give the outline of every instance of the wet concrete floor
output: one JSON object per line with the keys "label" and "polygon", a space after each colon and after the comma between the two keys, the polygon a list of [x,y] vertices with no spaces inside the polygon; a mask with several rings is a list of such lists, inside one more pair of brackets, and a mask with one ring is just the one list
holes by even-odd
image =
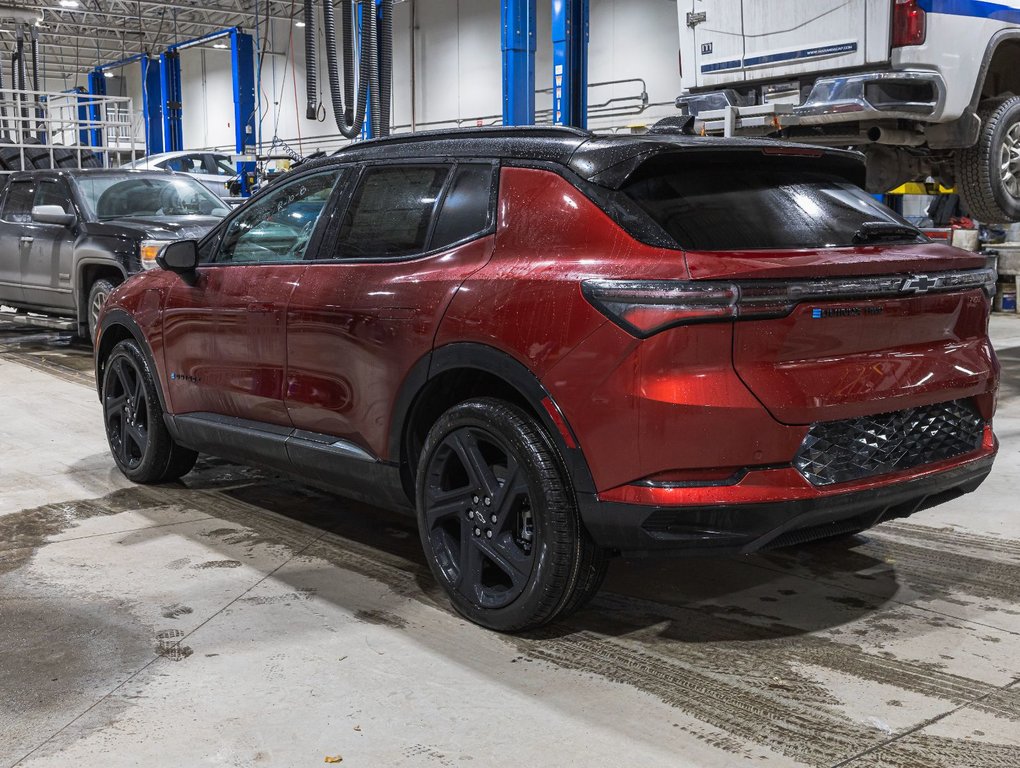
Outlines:
{"label": "wet concrete floor", "polygon": [[1020,319],[993,318],[993,334],[1003,362],[1004,383],[996,427],[1003,446],[995,470],[978,493],[856,537],[746,558],[614,562],[606,586],[588,610],[528,637],[504,637],[476,628],[452,614],[427,572],[412,521],[293,483],[275,474],[205,458],[180,484],[134,487],[119,475],[108,456],[91,377],[91,351],[66,335],[7,327],[0,315],[0,766],[312,766],[337,756],[354,766],[548,765],[953,767],[1020,767]]}

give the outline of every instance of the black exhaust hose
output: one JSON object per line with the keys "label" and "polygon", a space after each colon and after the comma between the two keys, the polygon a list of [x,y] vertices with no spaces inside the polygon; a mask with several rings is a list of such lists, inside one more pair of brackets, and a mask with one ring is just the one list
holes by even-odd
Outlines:
{"label": "black exhaust hose", "polygon": [[315,26],[316,16],[314,5],[314,0],[304,0],[305,44],[306,107],[306,118],[312,120],[316,119],[318,110],[317,95],[317,43]]}
{"label": "black exhaust hose", "polygon": [[17,71],[17,88],[22,91],[26,90],[26,67],[24,57],[24,41],[23,36],[19,34],[17,40],[17,60],[18,64]]}
{"label": "black exhaust hose", "polygon": [[390,132],[392,89],[393,33],[393,0],[383,0],[381,4],[382,15],[378,32],[379,67],[379,114],[377,136],[388,136]]}
{"label": "black exhaust hose", "polygon": [[[16,86],[19,91],[26,91],[26,67],[24,57],[25,53],[24,48],[24,40],[23,35],[19,29],[17,40],[17,75]],[[25,101],[25,97],[23,93],[19,93],[18,100],[20,121],[17,128],[18,141],[21,142],[24,136],[27,132],[27,112],[24,105]]]}
{"label": "black exhaust hose", "polygon": [[3,69],[0,65],[0,137],[7,138],[7,113],[5,103],[3,100],[4,83],[3,78]]}
{"label": "black exhaust hose", "polygon": [[9,135],[12,141],[16,142],[19,135],[18,110],[17,105],[18,98],[14,93],[17,89],[17,51],[11,53],[11,68],[10,72],[11,76],[12,101],[12,105]]}
{"label": "black exhaust hose", "polygon": [[348,125],[353,124],[355,99],[354,84],[354,31],[353,6],[351,0],[341,0],[340,9],[343,26],[343,54],[344,102],[347,106],[344,115],[344,120]]}
{"label": "black exhaust hose", "polygon": [[32,90],[40,91],[39,80],[38,37],[34,27],[33,26],[31,45],[31,64]]}
{"label": "black exhaust hose", "polygon": [[369,82],[371,125],[371,134],[368,138],[374,138],[380,136],[381,117],[380,104],[379,52],[378,43],[378,19],[377,10],[374,0],[367,0],[367,7],[363,4],[363,38],[361,55],[364,59],[367,50],[369,57]]}
{"label": "black exhaust hose", "polygon": [[[32,29],[31,50],[32,89],[36,91],[42,91],[39,80],[38,33],[37,29],[33,25]],[[39,98],[41,98],[37,95],[32,97],[36,105],[35,110],[36,117],[39,122],[36,127],[37,133],[41,135],[43,131],[42,118],[43,120],[43,112]]]}
{"label": "black exhaust hose", "polygon": [[[348,102],[348,111],[344,108],[337,57],[335,16],[331,0],[323,0],[323,21],[326,40],[327,68],[330,87],[330,93],[334,116],[338,129],[343,136],[350,139],[358,138],[364,123],[366,98],[369,81],[369,70],[370,56],[360,56],[359,83],[355,109],[351,110]],[[362,42],[363,49],[374,44],[374,39],[369,39],[373,28],[365,24]],[[353,110],[353,120],[348,121],[345,116]],[[351,57],[353,69],[353,33],[352,35]]]}

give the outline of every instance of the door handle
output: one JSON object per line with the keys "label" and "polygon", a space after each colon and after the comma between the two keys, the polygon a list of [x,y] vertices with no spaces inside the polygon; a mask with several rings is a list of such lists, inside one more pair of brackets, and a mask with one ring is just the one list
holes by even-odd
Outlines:
{"label": "door handle", "polygon": [[23,244],[29,244],[34,242],[34,237],[28,236],[21,236],[18,241]]}

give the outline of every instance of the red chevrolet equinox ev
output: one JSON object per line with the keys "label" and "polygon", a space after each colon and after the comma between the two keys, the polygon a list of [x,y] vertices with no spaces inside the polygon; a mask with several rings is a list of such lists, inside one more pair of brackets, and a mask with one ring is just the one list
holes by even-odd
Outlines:
{"label": "red chevrolet equinox ev", "polygon": [[596,592],[613,554],[745,553],[855,532],[974,491],[989,472],[998,446],[991,427],[999,367],[986,333],[994,273],[981,256],[935,243],[862,191],[862,157],[852,153],[755,140],[717,140],[675,135],[601,136],[570,129],[503,129],[415,134],[365,142],[292,172],[236,210],[203,240],[168,245],[155,269],[128,280],[113,293],[103,311],[96,340],[97,380],[112,457],[127,477],[143,484],[175,479],[190,471],[198,451],[279,470],[378,506],[415,511],[427,562],[457,610],[479,624],[506,632],[534,627],[574,611]]}

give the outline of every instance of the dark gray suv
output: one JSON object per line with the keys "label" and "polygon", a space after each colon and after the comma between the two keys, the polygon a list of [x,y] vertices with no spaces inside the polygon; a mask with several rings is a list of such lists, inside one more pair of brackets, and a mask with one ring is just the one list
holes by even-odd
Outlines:
{"label": "dark gray suv", "polygon": [[228,212],[229,207],[193,178],[168,172],[92,169],[84,170],[47,170],[13,173],[4,185],[0,205],[0,304],[21,310],[69,318],[75,323],[79,335],[93,339],[97,314],[113,288],[132,274],[153,266],[159,249],[168,241],[201,237]]}

